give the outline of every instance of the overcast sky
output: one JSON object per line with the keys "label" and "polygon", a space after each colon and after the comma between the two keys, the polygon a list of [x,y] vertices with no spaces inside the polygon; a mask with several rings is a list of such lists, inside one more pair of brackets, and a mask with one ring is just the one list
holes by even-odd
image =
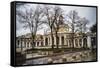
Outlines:
{"label": "overcast sky", "polygon": [[[57,5],[60,7],[64,10],[64,14],[68,14],[71,10],[76,10],[77,11],[79,16],[82,17],[84,17],[89,20],[89,24],[86,26],[91,27],[95,22],[96,24],[96,8],[94,7],[85,7],[71,6],[65,6]],[[15,35],[19,36],[27,33],[30,33],[29,29],[25,29],[23,28],[23,24],[20,24],[19,20],[18,22],[18,17],[16,17],[16,32],[17,34]],[[27,9],[28,11],[30,8],[34,8],[34,10],[37,4],[28,4]],[[17,4],[17,10],[22,10],[23,11],[26,9],[24,7],[19,4],[18,6]],[[46,25],[43,26],[46,28],[43,28],[43,29],[38,31],[37,34],[43,34],[44,33],[44,29],[46,29],[47,29]],[[25,4],[24,3],[24,5],[25,5]],[[27,5],[27,4],[26,3],[26,5]]]}

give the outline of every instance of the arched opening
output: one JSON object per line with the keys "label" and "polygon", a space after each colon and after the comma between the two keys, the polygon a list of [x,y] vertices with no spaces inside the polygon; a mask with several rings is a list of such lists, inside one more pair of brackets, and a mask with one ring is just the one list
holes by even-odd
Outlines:
{"label": "arched opening", "polygon": [[19,46],[19,39],[17,42]]}
{"label": "arched opening", "polygon": [[78,41],[79,40],[75,39],[75,44],[77,48],[78,46]]}
{"label": "arched opening", "polygon": [[59,38],[58,36],[56,41],[59,46]]}
{"label": "arched opening", "polygon": [[64,37],[63,36],[61,37],[62,45],[64,45]]}
{"label": "arched opening", "polygon": [[43,46],[43,41],[41,41],[41,46]]}
{"label": "arched opening", "polygon": [[37,46],[39,46],[39,42],[37,42]]}
{"label": "arched opening", "polygon": [[27,46],[29,49],[30,45],[29,47],[29,42],[27,42]]}
{"label": "arched opening", "polygon": [[68,48],[68,40],[66,40],[66,45]]}
{"label": "arched opening", "polygon": [[69,44],[71,48],[72,47],[71,44],[71,40],[69,40]]}
{"label": "arched opening", "polygon": [[24,41],[24,45],[26,48],[26,38]]}
{"label": "arched opening", "polygon": [[45,44],[47,47],[48,43],[48,38],[46,38],[45,40]]}
{"label": "arched opening", "polygon": [[83,47],[87,48],[85,47],[87,47],[87,40],[88,39],[84,38],[83,43]]}
{"label": "arched opening", "polygon": [[54,45],[54,37],[52,37],[52,45]]}
{"label": "arched opening", "polygon": [[79,39],[79,45],[82,46],[82,39]]}
{"label": "arched opening", "polygon": [[17,43],[16,47],[19,48],[20,48],[20,41],[18,40],[17,39]]}

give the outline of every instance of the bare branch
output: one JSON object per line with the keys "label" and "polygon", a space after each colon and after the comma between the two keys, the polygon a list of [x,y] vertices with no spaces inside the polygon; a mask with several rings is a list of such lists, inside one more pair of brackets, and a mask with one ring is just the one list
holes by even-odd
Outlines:
{"label": "bare branch", "polygon": [[[33,7],[29,9],[26,8],[26,5],[25,5],[22,7],[26,10],[25,11],[19,10],[18,9],[16,13],[19,18],[19,22],[24,24],[23,28],[26,28],[24,29],[29,28],[32,36],[32,41],[34,42],[37,30],[40,29],[40,25],[42,25],[43,21],[42,23],[42,19],[44,15],[43,14],[43,10],[40,5],[37,5],[35,10],[34,7]],[[33,43],[33,45],[34,45],[34,44]]]}

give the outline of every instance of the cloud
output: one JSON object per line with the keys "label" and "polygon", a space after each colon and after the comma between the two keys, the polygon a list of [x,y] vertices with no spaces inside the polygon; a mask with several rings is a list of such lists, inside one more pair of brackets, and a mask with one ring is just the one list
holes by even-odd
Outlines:
{"label": "cloud", "polygon": [[[94,7],[84,7],[80,6],[82,7],[78,6],[80,7],[76,6],[65,6],[57,5],[60,7],[64,10],[64,14],[68,14],[68,12],[70,12],[72,10],[76,10],[78,13],[80,17],[84,17],[89,20],[89,24],[87,26],[89,27],[93,25],[95,22],[96,24],[96,8]],[[18,21],[18,18],[16,18],[16,28],[17,36],[25,34],[30,32],[29,29],[25,29],[27,30],[23,29],[23,25],[19,23],[21,22]],[[29,9],[30,8],[34,8],[34,10],[37,4],[25,4],[23,5],[28,5],[26,7],[28,11]],[[20,4],[22,6],[18,6],[17,9],[18,11],[19,9],[23,11],[26,9]],[[44,29],[38,31],[37,33],[40,34],[38,33],[43,34],[45,28],[46,30],[47,28],[47,27],[46,25]],[[17,5],[18,5],[18,4],[17,3]],[[50,5],[49,4],[49,6],[50,6]]]}

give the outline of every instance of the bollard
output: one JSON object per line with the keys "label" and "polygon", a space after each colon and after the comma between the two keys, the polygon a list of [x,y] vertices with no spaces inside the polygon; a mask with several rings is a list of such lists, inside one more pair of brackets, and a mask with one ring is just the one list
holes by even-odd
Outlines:
{"label": "bollard", "polygon": [[48,60],[49,65],[50,64],[54,62],[53,61],[50,57]]}
{"label": "bollard", "polygon": [[66,62],[67,61],[66,56],[63,56],[62,59],[63,62]]}

